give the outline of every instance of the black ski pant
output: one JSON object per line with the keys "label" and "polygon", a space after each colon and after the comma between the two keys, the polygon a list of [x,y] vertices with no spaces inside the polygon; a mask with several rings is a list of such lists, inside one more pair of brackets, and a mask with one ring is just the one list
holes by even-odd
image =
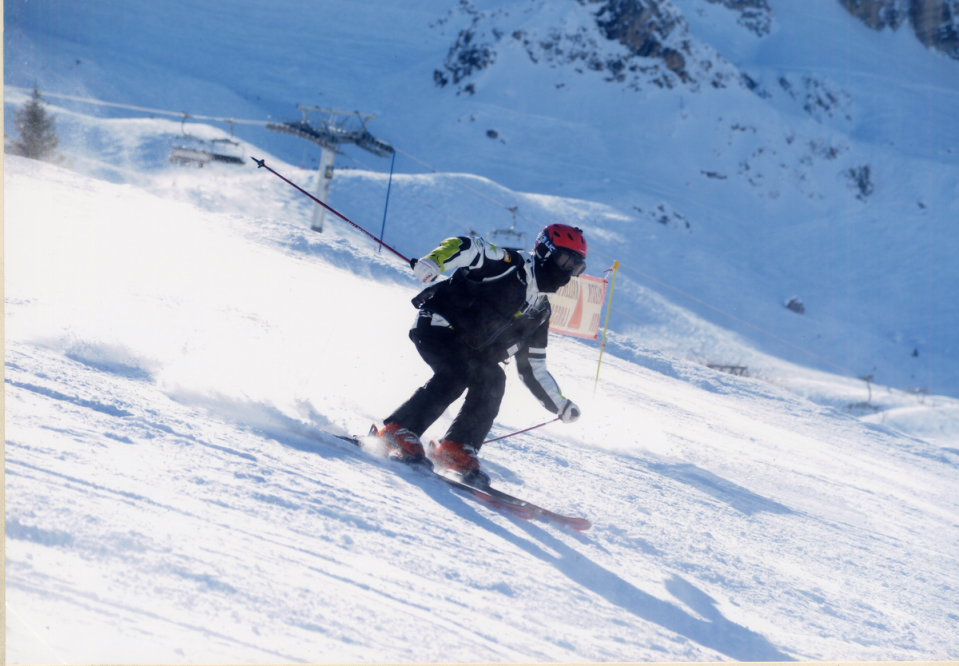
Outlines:
{"label": "black ski pant", "polygon": [[437,420],[448,407],[466,391],[465,401],[443,439],[474,446],[478,450],[487,436],[498,413],[505,390],[505,372],[499,364],[467,346],[454,331],[446,327],[431,325],[430,316],[420,316],[415,327],[410,332],[410,337],[420,355],[434,372],[433,377],[387,418],[384,423],[397,423],[420,436]]}

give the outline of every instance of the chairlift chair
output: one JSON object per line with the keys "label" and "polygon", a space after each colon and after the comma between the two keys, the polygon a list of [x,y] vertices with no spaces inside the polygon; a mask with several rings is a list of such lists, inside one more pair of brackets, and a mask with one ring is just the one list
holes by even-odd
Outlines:
{"label": "chairlift chair", "polygon": [[[184,125],[190,115],[184,113],[181,123],[182,136],[175,137],[171,142],[169,161],[179,166],[193,166],[199,168],[212,161],[236,165],[245,165],[245,151],[240,143],[228,138],[205,140],[188,133]],[[232,135],[232,121],[231,123],[231,137]]]}
{"label": "chairlift chair", "polygon": [[197,168],[201,168],[206,164],[212,160],[212,153],[207,149],[206,142],[190,135],[175,138],[171,143],[169,157],[170,162],[179,166],[192,166]]}
{"label": "chairlift chair", "polygon": [[245,151],[240,143],[229,139],[223,138],[211,140],[212,148],[211,154],[213,161],[219,162],[227,164],[240,165],[246,164],[245,157]]}
{"label": "chairlift chair", "polygon": [[200,168],[210,162],[216,162],[235,165],[245,165],[245,151],[240,143],[229,139],[202,140],[188,135],[184,137],[179,137],[171,142],[169,161],[179,166],[192,166]]}

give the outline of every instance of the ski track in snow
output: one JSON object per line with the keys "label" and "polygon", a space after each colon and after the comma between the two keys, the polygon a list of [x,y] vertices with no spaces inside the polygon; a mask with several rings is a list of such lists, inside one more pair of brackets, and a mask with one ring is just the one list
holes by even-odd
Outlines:
{"label": "ski track in snow", "polygon": [[[553,339],[549,362],[567,392],[584,398],[585,417],[571,427],[558,424],[484,448],[483,459],[497,486],[555,510],[592,519],[594,528],[582,534],[499,515],[408,468],[359,452],[329,434],[362,430],[426,376],[405,337],[414,287],[373,251],[355,248],[342,260],[286,240],[296,229],[288,223],[216,216],[186,203],[170,204],[136,188],[93,181],[54,167],[7,158],[6,498],[8,660],[15,661],[303,661],[734,660],[954,658],[959,540],[954,484],[959,458],[953,451],[811,402],[761,380],[729,376],[656,351],[627,348],[632,361],[607,354],[597,401],[587,401],[595,373],[595,348],[570,339]],[[518,428],[539,408],[510,370],[507,401],[492,435]],[[324,323],[304,312],[339,313],[352,300],[377,313],[379,324],[366,331]],[[179,217],[159,232],[151,216],[130,219],[129,210],[164,212],[171,204]]]}
{"label": "ski track in snow", "polygon": [[[583,647],[569,628],[577,625],[587,646],[622,624],[656,636],[683,637],[703,647],[673,656],[698,659],[781,660],[791,656],[727,615],[744,607],[765,608],[767,622],[799,623],[804,630],[874,646],[895,629],[907,633],[891,646],[905,655],[920,649],[894,609],[876,608],[877,588],[896,590],[899,605],[947,604],[950,596],[921,585],[923,599],[910,597],[934,556],[954,567],[955,543],[910,550],[907,533],[888,536],[875,529],[793,509],[690,464],[665,463],[554,443],[542,437],[490,459],[494,474],[508,465],[513,477],[536,479],[519,487],[531,497],[563,498],[563,488],[592,488],[591,497],[571,497],[561,509],[593,516],[597,526],[588,536],[566,533],[497,516],[404,468],[352,453],[348,444],[277,414],[270,429],[215,419],[134,379],[106,375],[45,352],[9,355],[8,375],[47,375],[65,394],[8,377],[9,412],[17,414],[7,433],[8,498],[33,496],[32,507],[8,503],[8,514],[55,528],[24,528],[18,519],[7,520],[7,536],[29,543],[28,556],[53,547],[61,563],[81,561],[98,572],[58,579],[43,575],[28,560],[9,563],[8,588],[15,598],[24,593],[132,624],[214,627],[221,616],[234,628],[219,635],[234,657],[312,661],[317,653],[289,653],[283,646],[301,630],[320,633],[308,642],[337,645],[337,657],[356,661],[371,653],[402,660],[473,654],[489,659],[614,658],[623,652]],[[396,639],[423,621],[445,637],[432,645],[397,651]],[[483,631],[467,632],[441,624],[453,604],[456,616],[483,617]],[[280,624],[292,635],[249,642],[247,631]],[[648,636],[617,647],[657,657]],[[538,625],[548,607],[561,630]],[[816,556],[799,571],[791,570],[805,552]],[[503,601],[510,603],[509,621],[497,621]],[[558,464],[562,474],[535,474],[537,469]],[[957,582],[954,578],[937,581],[948,592]],[[106,406],[83,396],[92,394],[110,399]],[[718,609],[717,591],[729,596]]]}

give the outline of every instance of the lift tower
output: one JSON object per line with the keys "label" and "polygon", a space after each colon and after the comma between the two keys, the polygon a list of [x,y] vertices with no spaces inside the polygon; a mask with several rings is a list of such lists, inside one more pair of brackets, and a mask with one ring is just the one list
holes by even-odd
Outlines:
{"label": "lift tower", "polygon": [[[366,124],[371,120],[376,119],[374,115],[330,109],[297,105],[303,116],[301,122],[267,123],[266,129],[302,138],[320,146],[322,150],[317,177],[316,198],[326,204],[333,175],[335,153],[340,152],[339,145],[352,144],[381,157],[388,157],[394,152],[392,147],[372,136],[366,128]],[[322,232],[325,213],[325,209],[316,204],[311,225],[312,230]],[[309,117],[311,112],[325,114],[318,125],[311,123]],[[343,122],[337,122],[337,117],[344,117]]]}

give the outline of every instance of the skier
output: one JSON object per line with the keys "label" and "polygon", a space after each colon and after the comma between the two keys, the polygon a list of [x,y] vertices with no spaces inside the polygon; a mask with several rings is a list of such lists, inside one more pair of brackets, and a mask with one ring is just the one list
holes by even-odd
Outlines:
{"label": "skier", "polygon": [[[427,256],[413,262],[413,271],[423,283],[432,284],[412,299],[419,312],[409,336],[435,375],[389,416],[377,434],[386,445],[389,457],[415,463],[426,459],[470,484],[489,485],[490,477],[481,470],[477,454],[496,417],[505,391],[505,373],[499,364],[514,356],[521,380],[545,408],[569,424],[580,417],[580,408],[563,394],[545,366],[550,310],[547,294],[554,293],[585,270],[587,245],[581,229],[555,223],[543,229],[531,253],[496,247],[476,237],[449,237]],[[466,400],[444,437],[428,456],[419,437],[466,390]],[[440,274],[449,278],[436,282]]]}

